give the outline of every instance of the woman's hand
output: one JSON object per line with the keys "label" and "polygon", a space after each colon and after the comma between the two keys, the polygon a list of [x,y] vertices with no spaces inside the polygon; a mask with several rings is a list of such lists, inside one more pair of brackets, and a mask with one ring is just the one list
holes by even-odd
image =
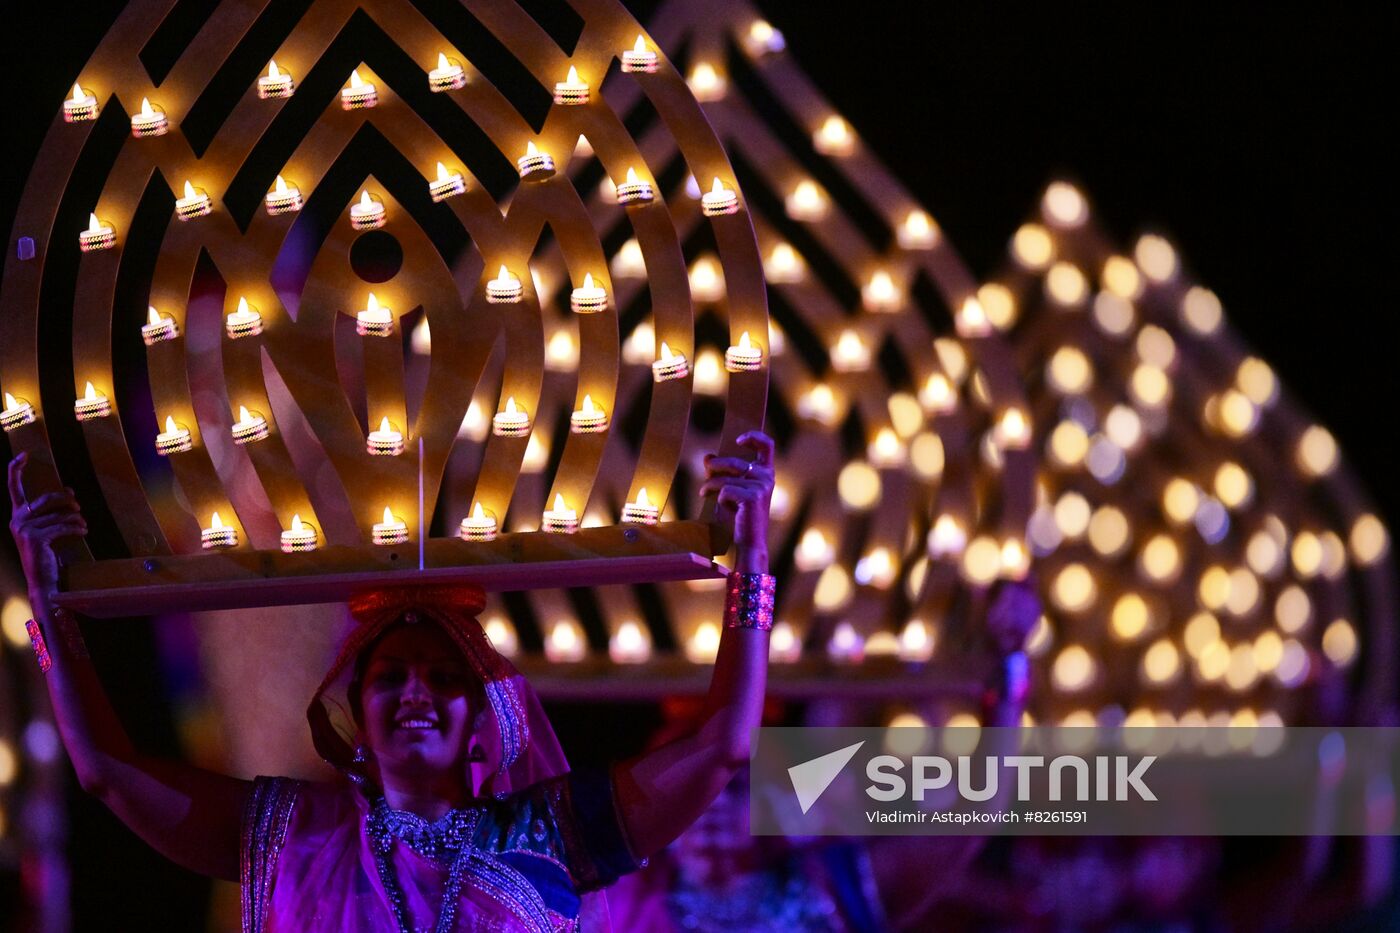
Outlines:
{"label": "woman's hand", "polygon": [[707,455],[705,459],[706,478],[700,487],[700,495],[716,494],[721,519],[732,524],[734,541],[738,550],[740,565],[735,568],[745,572],[766,572],[770,502],[775,480],[774,461],[775,444],[771,438],[759,431],[750,431],[737,438],[738,445],[753,451],[753,459]]}
{"label": "woman's hand", "polygon": [[8,469],[8,486],[13,514],[9,526],[17,548],[32,598],[47,598],[58,590],[60,565],[53,548],[54,541],[62,537],[86,535],[88,528],[71,489],[44,494],[30,502],[24,490],[21,472],[28,459],[27,453],[21,453],[10,462]]}

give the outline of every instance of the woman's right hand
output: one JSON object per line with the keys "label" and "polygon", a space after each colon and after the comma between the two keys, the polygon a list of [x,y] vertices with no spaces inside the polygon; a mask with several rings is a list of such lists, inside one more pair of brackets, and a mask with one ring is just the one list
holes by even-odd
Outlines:
{"label": "woman's right hand", "polygon": [[12,509],[10,527],[28,583],[31,599],[48,597],[58,590],[60,564],[53,547],[53,542],[62,537],[87,535],[87,525],[71,489],[44,494],[29,502],[23,487],[22,472],[28,460],[28,453],[20,453],[10,463],[8,469],[8,486]]}

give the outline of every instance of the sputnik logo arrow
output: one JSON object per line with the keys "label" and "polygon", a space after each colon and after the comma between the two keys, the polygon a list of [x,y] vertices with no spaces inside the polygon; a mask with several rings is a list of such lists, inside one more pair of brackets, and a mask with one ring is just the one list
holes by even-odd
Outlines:
{"label": "sputnik logo arrow", "polygon": [[862,741],[791,767],[788,771],[803,814],[807,813],[863,745]]}

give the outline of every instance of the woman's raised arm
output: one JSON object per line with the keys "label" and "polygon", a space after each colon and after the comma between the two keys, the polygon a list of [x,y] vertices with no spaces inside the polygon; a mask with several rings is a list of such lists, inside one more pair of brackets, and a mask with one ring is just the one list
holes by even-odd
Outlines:
{"label": "woman's raised arm", "polygon": [[12,506],[11,529],[26,576],[38,631],[30,629],[42,664],[47,665],[46,680],[59,729],[82,787],[102,800],[131,830],[171,860],[191,870],[229,880],[239,880],[240,828],[242,809],[252,784],[179,762],[150,758],[135,749],[111,706],[87,654],[76,618],[53,605],[59,578],[59,563],[52,546],[58,538],[86,535],[87,527],[71,490],[42,495],[30,502],[24,491],[23,476],[26,454],[20,454],[8,466],[8,485]]}
{"label": "woman's raised arm", "polygon": [[[724,625],[700,728],[692,734],[618,765],[614,772],[621,818],[636,856],[644,858],[657,853],[695,821],[749,759],[751,731],[760,725],[765,692],[771,611],[765,619],[737,619]],[[739,436],[738,443],[754,452],[754,460],[713,456],[706,460],[707,479],[700,489],[701,495],[716,493],[721,517],[733,521],[737,557],[730,588],[738,581],[748,587],[750,600],[765,586],[769,587],[767,539],[769,506],[774,483],[774,441],[758,431]]]}

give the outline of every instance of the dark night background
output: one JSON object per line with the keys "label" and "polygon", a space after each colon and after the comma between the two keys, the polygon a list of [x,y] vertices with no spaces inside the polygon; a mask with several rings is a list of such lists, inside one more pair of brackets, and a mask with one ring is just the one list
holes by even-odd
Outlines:
{"label": "dark night background", "polygon": [[[1079,181],[1114,236],[1123,240],[1146,226],[1169,234],[1195,275],[1219,294],[1236,328],[1277,371],[1287,387],[1332,431],[1392,522],[1400,512],[1390,410],[1396,394],[1395,265],[1396,152],[1390,136],[1397,87],[1393,69],[1397,12],[1356,8],[1155,4],[1083,5],[875,2],[845,5],[790,2],[763,7],[813,82],[934,216],[980,276],[997,268],[1010,235],[1033,207],[1046,181],[1059,172]],[[7,21],[0,42],[7,80],[0,225],[7,229],[28,169],[64,93],[123,4],[50,0],[41,4],[6,4]],[[170,922],[205,897],[203,889],[120,832],[93,802],[75,802],[76,876],[141,879],[129,899],[88,888],[77,900],[79,930],[103,917],[103,928],[178,928]],[[124,707],[162,708],[154,672],[137,668],[111,672]],[[156,717],[136,730],[163,744],[173,738],[168,718]],[[130,632],[150,658],[148,626]]]}

